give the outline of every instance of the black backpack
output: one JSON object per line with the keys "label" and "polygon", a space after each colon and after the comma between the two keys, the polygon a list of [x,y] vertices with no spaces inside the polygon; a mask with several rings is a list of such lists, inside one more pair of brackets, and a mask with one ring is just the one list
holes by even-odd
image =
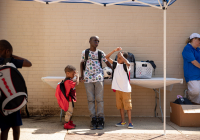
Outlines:
{"label": "black backpack", "polygon": [[154,61],[150,60],[145,61],[149,63],[150,63],[154,69],[155,70],[156,69],[156,65],[155,65]]}
{"label": "black backpack", "polygon": [[[15,68],[11,66],[4,66],[0,67],[0,90],[1,94],[0,99],[0,111],[3,116],[6,116],[15,112],[19,110],[24,106],[27,104],[27,100],[28,96],[27,91],[26,84],[24,79],[20,72]],[[28,118],[29,116],[29,114],[26,105],[26,111]]]}
{"label": "black backpack", "polygon": [[[135,58],[133,54],[129,52],[126,53],[128,53],[127,60],[130,62],[134,62],[135,64]],[[116,54],[115,61],[117,61],[117,56]]]}
{"label": "black backpack", "polygon": [[70,80],[70,78],[66,78],[59,83],[60,85],[60,89],[62,93],[67,100],[68,102],[69,100],[70,99],[66,97],[65,88],[64,82],[67,80]]}
{"label": "black backpack", "polygon": [[[86,49],[85,52],[85,59],[83,67],[83,70],[85,70],[87,61],[88,60],[89,50],[91,49]],[[101,61],[102,57],[102,53],[99,49],[98,52],[98,59],[96,60],[99,60],[101,68],[102,68],[102,62]],[[94,60],[95,60],[95,59],[94,58]]]}
{"label": "black backpack", "polygon": [[[134,62],[134,79],[135,77],[135,68],[136,70],[135,58],[133,54],[129,52],[126,53],[128,53],[127,60],[130,62]],[[124,64],[124,69],[127,74],[129,81],[130,79],[130,77],[127,70],[126,64]],[[116,54],[115,61],[117,61],[117,56]],[[116,64],[115,67],[116,69]],[[113,71],[114,73],[114,68]],[[114,66],[114,63],[113,64]]]}
{"label": "black backpack", "polygon": [[189,99],[185,98],[180,98],[176,99],[174,103],[179,104],[184,104],[187,105],[185,104],[192,105],[191,101]]}
{"label": "black backpack", "polygon": [[[67,98],[65,91],[66,91],[64,83],[66,80],[70,80],[70,78],[66,78],[59,83],[60,85],[60,89],[62,93],[68,102],[69,102],[69,98]],[[71,99],[73,99],[75,99],[71,96],[71,90],[72,90],[71,88],[69,95],[70,96],[73,98]],[[72,105],[74,108],[74,104],[73,100],[72,101]]]}
{"label": "black backpack", "polygon": [[[126,64],[123,64],[123,67],[127,75],[128,80],[130,80],[130,76],[128,72]],[[117,65],[117,62],[115,61],[113,61],[113,68],[112,72],[113,70],[112,74],[112,78],[113,80],[114,72],[114,71]]]}

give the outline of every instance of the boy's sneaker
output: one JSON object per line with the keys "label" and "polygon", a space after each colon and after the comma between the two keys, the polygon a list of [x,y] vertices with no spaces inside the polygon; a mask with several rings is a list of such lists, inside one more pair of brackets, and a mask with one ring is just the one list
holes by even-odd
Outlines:
{"label": "boy's sneaker", "polygon": [[127,123],[125,122],[121,122],[114,125],[118,126],[123,126]]}
{"label": "boy's sneaker", "polygon": [[96,117],[93,117],[91,123],[90,128],[91,130],[95,130],[97,127],[97,122]]}
{"label": "boy's sneaker", "polygon": [[64,129],[68,129],[66,130],[70,129],[74,129],[75,127],[70,125],[69,122],[64,124]]}
{"label": "boy's sneaker", "polygon": [[129,129],[133,129],[134,128],[132,123],[129,123],[128,127]]}
{"label": "boy's sneaker", "polygon": [[98,117],[97,128],[97,129],[102,130],[104,127],[104,118],[100,117],[99,119]]}
{"label": "boy's sneaker", "polygon": [[70,120],[69,122],[69,126],[70,125],[74,127],[76,127],[76,125],[72,123],[74,122]]}

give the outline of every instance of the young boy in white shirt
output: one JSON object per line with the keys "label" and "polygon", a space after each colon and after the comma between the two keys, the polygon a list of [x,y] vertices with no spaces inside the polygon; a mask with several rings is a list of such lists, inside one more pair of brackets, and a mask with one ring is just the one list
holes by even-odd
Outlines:
{"label": "young boy in white shirt", "polygon": [[[133,125],[131,121],[131,112],[132,108],[131,97],[131,86],[129,80],[129,79],[127,76],[130,70],[130,64],[128,60],[126,59],[127,57],[127,53],[123,53],[119,52],[117,56],[117,62],[112,60],[110,57],[114,52],[122,50],[122,48],[120,47],[118,47],[108,54],[107,53],[106,58],[112,65],[113,63],[113,67],[115,67],[113,70],[114,74],[113,75],[112,85],[112,89],[116,90],[116,103],[117,109],[121,110],[120,111],[121,117],[121,122],[116,124],[116,126],[123,126],[126,124],[124,116],[124,110],[127,110],[128,117],[129,121],[128,128],[133,128]],[[126,68],[126,72],[125,70]]]}

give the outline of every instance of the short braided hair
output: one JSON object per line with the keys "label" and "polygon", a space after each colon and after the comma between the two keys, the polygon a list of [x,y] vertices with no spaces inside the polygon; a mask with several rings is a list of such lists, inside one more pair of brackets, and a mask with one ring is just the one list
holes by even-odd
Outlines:
{"label": "short braided hair", "polygon": [[71,65],[67,65],[64,70],[66,72],[64,73],[69,72],[76,71],[76,68],[75,67]]}

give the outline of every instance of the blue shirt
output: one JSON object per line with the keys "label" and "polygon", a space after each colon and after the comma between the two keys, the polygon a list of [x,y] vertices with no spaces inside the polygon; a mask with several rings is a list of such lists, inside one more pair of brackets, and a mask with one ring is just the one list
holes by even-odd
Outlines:
{"label": "blue shirt", "polygon": [[183,50],[182,54],[184,63],[183,67],[184,71],[184,75],[186,82],[192,81],[195,80],[200,80],[200,68],[197,67],[191,63],[191,62],[195,60],[200,63],[200,48],[196,48],[195,50],[194,46],[193,48],[191,44],[187,44]]}

